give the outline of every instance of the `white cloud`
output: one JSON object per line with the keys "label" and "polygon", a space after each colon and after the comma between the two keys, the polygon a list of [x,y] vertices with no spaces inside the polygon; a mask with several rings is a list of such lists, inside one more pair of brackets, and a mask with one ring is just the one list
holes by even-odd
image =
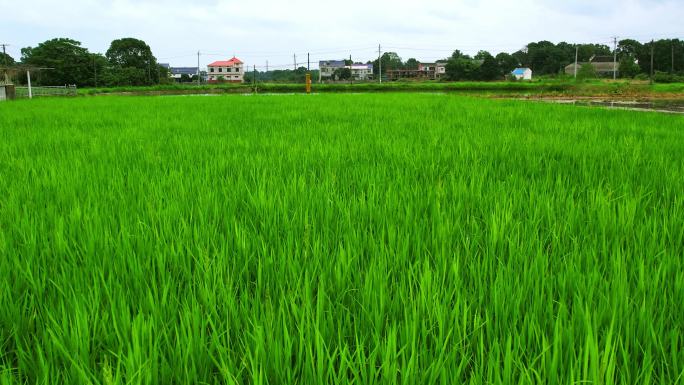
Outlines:
{"label": "white cloud", "polygon": [[669,36],[684,38],[681,19],[684,14],[684,4],[679,0],[584,0],[565,1],[549,0],[435,0],[423,3],[405,0],[382,0],[371,2],[280,0],[245,1],[223,0],[202,0],[190,2],[177,0],[62,0],[33,0],[30,7],[22,7],[13,0],[0,0],[0,13],[4,15],[0,28],[0,41],[11,43],[10,54],[18,59],[20,47],[33,46],[52,37],[69,37],[80,41],[92,51],[104,52],[112,39],[131,36],[145,40],[159,59],[179,66],[196,64],[196,50],[219,55],[202,55],[202,64],[235,54],[250,64],[263,65],[268,59],[272,68],[277,65],[290,66],[295,52],[299,62],[305,61],[306,53],[311,52],[312,62],[327,58],[353,57],[362,61],[376,57],[378,42],[398,52],[404,58],[413,57],[430,60],[448,56],[454,48],[471,53],[483,48],[492,52],[517,50],[528,42],[540,40],[607,43],[612,35],[644,40]]}

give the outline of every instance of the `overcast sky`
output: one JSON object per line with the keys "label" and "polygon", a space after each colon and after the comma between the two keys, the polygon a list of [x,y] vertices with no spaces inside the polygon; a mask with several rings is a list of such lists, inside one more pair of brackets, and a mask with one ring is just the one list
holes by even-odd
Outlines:
{"label": "overcast sky", "polygon": [[35,0],[24,3],[17,0],[0,0],[0,43],[9,43],[8,53],[16,59],[20,58],[20,48],[35,45],[50,38],[67,37],[80,41],[91,51],[104,53],[114,38],[135,37],[148,42],[159,62],[167,62],[174,66],[196,66],[198,49],[202,52],[201,65],[235,55],[250,65],[264,66],[268,59],[271,68],[292,67],[294,52],[298,62],[306,64],[306,54],[310,51],[312,65],[322,59],[352,58],[361,62],[377,57],[377,46],[382,43],[383,51],[397,51],[404,60],[411,57],[426,61],[447,57],[454,48],[470,53],[485,49],[493,53],[516,51],[529,42],[538,40],[609,43],[612,36],[645,40],[669,37],[684,38],[684,0],[435,0],[423,2],[402,0],[342,1],[263,0],[258,1],[208,0],[181,1],[177,0]]}

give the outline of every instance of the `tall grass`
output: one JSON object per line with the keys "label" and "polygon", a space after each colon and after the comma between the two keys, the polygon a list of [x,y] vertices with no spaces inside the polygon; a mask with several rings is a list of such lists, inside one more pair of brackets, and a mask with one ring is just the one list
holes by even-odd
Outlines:
{"label": "tall grass", "polygon": [[0,384],[460,384],[682,384],[684,367],[684,120],[677,116],[439,95],[376,95],[246,96],[146,98],[120,97],[25,101],[0,104],[0,353]]}

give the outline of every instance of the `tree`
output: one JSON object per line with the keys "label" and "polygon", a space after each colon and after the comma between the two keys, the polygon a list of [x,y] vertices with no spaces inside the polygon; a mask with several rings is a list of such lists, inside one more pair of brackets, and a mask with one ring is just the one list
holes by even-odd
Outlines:
{"label": "tree", "polygon": [[455,50],[452,54],[450,58],[448,58],[445,70],[446,72],[445,76],[447,80],[455,81],[468,80],[475,80],[478,75],[478,68],[479,66],[470,56],[463,54],[460,50]]}
{"label": "tree", "polygon": [[475,56],[474,57],[475,60],[483,60],[487,57],[489,57],[492,55],[487,51],[483,50],[479,50]]}
{"label": "tree", "polygon": [[618,57],[630,56],[636,58],[643,53],[644,47],[641,43],[635,40],[631,39],[623,39],[618,42],[617,53]]}
{"label": "tree", "polygon": [[[153,55],[150,48],[144,41],[133,38],[124,38],[112,41],[105,55],[113,69],[118,74],[120,84],[127,84],[133,82],[133,85],[139,85],[159,83],[159,73],[156,59]],[[123,77],[131,75],[135,75],[133,79],[127,79]]]}
{"label": "tree", "polygon": [[597,74],[593,66],[589,63],[584,63],[579,69],[577,73],[577,78],[582,80],[587,79],[592,79],[597,78]]}
{"label": "tree", "polygon": [[[166,67],[158,64],[157,69],[159,81],[159,84],[169,84],[174,82],[174,79],[169,77],[169,68]],[[192,81],[196,81],[197,75],[193,75],[190,80]]]}
{"label": "tree", "polygon": [[109,85],[105,81],[109,75],[109,71],[107,59],[101,54],[97,53],[90,53],[89,63],[91,75],[88,82],[87,86],[94,86]]}
{"label": "tree", "polygon": [[417,70],[420,64],[417,59],[413,58],[409,58],[404,64],[404,69],[411,70]]}
{"label": "tree", "polygon": [[[392,70],[401,69],[403,65],[401,57],[395,52],[386,52],[381,56],[380,61],[382,65],[382,73],[386,73],[387,70]],[[380,73],[379,70],[378,60],[376,59],[373,63],[373,70],[375,74]]]}
{"label": "tree", "polygon": [[446,60],[452,59],[467,58],[471,58],[467,55],[463,54],[460,50],[456,49],[457,50],[454,50],[450,58]]}
{"label": "tree", "polygon": [[508,74],[516,68],[520,66],[520,64],[516,58],[508,53],[503,52],[498,54],[495,58],[497,62],[499,67],[503,73]]}
{"label": "tree", "polygon": [[180,78],[180,82],[183,83],[190,82],[191,80],[190,76],[187,74],[181,74]]}
{"label": "tree", "polygon": [[8,54],[1,52],[0,53],[0,66],[6,66],[13,65],[15,62],[13,58]]}
{"label": "tree", "polygon": [[351,78],[352,74],[350,68],[337,68],[333,73],[333,78],[339,80],[347,80]]}
{"label": "tree", "polygon": [[447,80],[456,81],[471,80],[475,80],[478,75],[478,66],[476,62],[469,58],[459,58],[455,59],[451,58],[448,61],[445,68],[446,72],[446,76]]}
{"label": "tree", "polygon": [[[637,55],[637,59],[643,73],[650,73],[651,47],[653,47],[654,61],[654,72],[660,71],[669,73],[672,72],[678,73],[684,71],[684,61],[682,58],[684,55],[684,41],[677,39],[661,39],[653,42],[649,42],[643,45],[642,51]],[[674,68],[671,67],[674,60]]]}
{"label": "tree", "polygon": [[28,65],[37,67],[50,68],[49,70],[41,71],[40,76],[35,78],[35,84],[56,85],[74,84],[80,86],[91,85],[94,79],[94,73],[91,55],[86,48],[82,47],[80,42],[66,38],[56,38],[39,44],[36,48],[28,47],[21,49],[23,63]]}
{"label": "tree", "polygon": [[498,64],[497,60],[487,51],[479,51],[475,59],[482,60],[482,64],[479,67],[477,71],[477,80],[489,81],[501,79],[502,75],[502,71]]}
{"label": "tree", "polygon": [[551,42],[547,41],[541,41],[536,43],[529,43],[527,46],[527,58],[529,62],[525,63],[529,67],[536,73],[541,75],[546,74],[558,74],[568,61],[564,54],[562,49],[558,47]]}
{"label": "tree", "polygon": [[641,70],[639,66],[636,62],[632,56],[625,55],[620,59],[619,66],[619,73],[621,77],[628,78],[632,78],[639,74]]}

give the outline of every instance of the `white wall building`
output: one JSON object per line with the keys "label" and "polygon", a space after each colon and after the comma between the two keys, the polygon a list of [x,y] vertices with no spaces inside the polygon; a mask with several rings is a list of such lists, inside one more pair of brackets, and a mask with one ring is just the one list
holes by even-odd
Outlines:
{"label": "white wall building", "polygon": [[350,69],[353,80],[369,80],[373,78],[373,65],[369,64],[355,63],[350,66],[346,64],[345,60],[326,60],[319,62],[319,81],[324,80],[335,80],[335,72],[341,69]]}
{"label": "white wall building", "polygon": [[515,68],[511,73],[512,76],[519,80],[531,80],[532,78],[532,70],[529,68]]}
{"label": "white wall building", "polygon": [[352,78],[356,80],[368,80],[373,78],[373,64],[354,64],[351,66],[345,66],[345,68],[350,68],[351,70]]}
{"label": "white wall building", "polygon": [[235,57],[227,61],[217,61],[208,65],[207,70],[207,82],[210,83],[226,82],[237,83],[242,83],[244,80],[244,63],[239,59]]}

